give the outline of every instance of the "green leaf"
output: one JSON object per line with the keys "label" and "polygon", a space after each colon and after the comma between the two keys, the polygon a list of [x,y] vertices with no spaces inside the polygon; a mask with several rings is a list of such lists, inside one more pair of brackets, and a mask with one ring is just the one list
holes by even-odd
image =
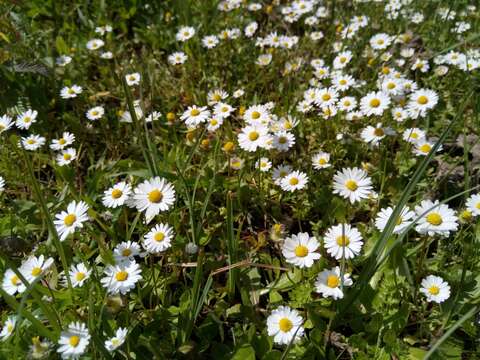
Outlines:
{"label": "green leaf", "polygon": [[244,344],[236,350],[231,359],[232,360],[254,360],[256,359],[255,355],[255,351],[252,346],[248,344]]}

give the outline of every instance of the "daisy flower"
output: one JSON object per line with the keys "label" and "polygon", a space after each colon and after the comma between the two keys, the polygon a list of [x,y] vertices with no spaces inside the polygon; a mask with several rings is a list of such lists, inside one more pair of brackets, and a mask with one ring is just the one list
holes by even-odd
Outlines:
{"label": "daisy flower", "polygon": [[59,347],[56,351],[61,354],[62,359],[77,359],[81,357],[85,352],[89,344],[91,337],[85,324],[78,322],[70,323],[66,331],[62,331],[58,343]]}
{"label": "daisy flower", "polygon": [[475,217],[480,215],[480,194],[473,194],[467,199],[466,204],[467,210]]}
{"label": "daisy flower", "polygon": [[422,280],[421,285],[420,291],[427,297],[427,301],[430,302],[442,303],[450,297],[450,288],[449,284],[440,277],[432,275],[430,275]]}
{"label": "daisy flower", "polygon": [[229,160],[229,164],[231,168],[235,170],[239,170],[243,168],[244,164],[244,160],[241,158],[237,157],[233,157]]}
{"label": "daisy flower", "polygon": [[266,145],[266,143],[269,139],[268,132],[268,128],[264,126],[260,125],[255,125],[251,126],[247,126],[241,130],[241,132],[238,136],[239,145],[243,150],[251,152],[255,152],[259,147],[263,149]]}
{"label": "daisy flower", "polygon": [[338,93],[336,89],[332,87],[333,88],[323,88],[316,91],[315,96],[315,101],[314,101],[316,105],[323,108],[326,107],[330,106],[335,105],[338,99]]}
{"label": "daisy flower", "polygon": [[136,207],[138,211],[145,212],[146,214],[146,223],[148,223],[157,215],[162,211],[166,211],[175,203],[175,191],[173,186],[163,178],[158,177],[154,177],[143,182],[134,189],[134,193],[131,198],[131,203],[132,207]]}
{"label": "daisy flower", "polygon": [[272,55],[269,53],[267,54],[263,54],[259,56],[255,62],[257,65],[262,66],[266,66],[270,64],[272,59]]}
{"label": "daisy flower", "polygon": [[272,165],[271,161],[267,158],[266,157],[262,157],[255,163],[255,167],[261,171],[262,172],[266,172],[271,169]]}
{"label": "daisy flower", "polygon": [[90,109],[86,112],[86,117],[90,120],[95,121],[93,120],[97,120],[103,117],[105,112],[104,108],[101,106],[97,106]]}
{"label": "daisy flower", "polygon": [[171,247],[171,242],[174,236],[174,232],[172,228],[167,224],[160,223],[151,229],[144,237],[142,245],[147,252],[154,254],[156,254],[164,251]]}
{"label": "daisy flower", "polygon": [[128,241],[124,242],[119,243],[121,244],[116,245],[113,251],[113,255],[116,262],[118,263],[126,261],[133,261],[135,256],[141,255],[140,254],[140,247],[138,243],[133,241]]}
{"label": "daisy flower", "polygon": [[60,94],[60,96],[64,99],[74,98],[81,94],[83,90],[82,87],[81,87],[77,85],[72,85],[71,87],[67,86],[61,89]]}
{"label": "daisy flower", "polygon": [[26,137],[22,137],[21,140],[21,146],[25,149],[30,151],[34,151],[38,149],[45,144],[46,138],[38,135],[33,134]]}
{"label": "daisy flower", "polygon": [[202,123],[206,122],[207,120],[210,116],[210,111],[206,109],[208,108],[206,106],[202,107],[198,107],[195,105],[188,107],[188,109],[182,114],[181,119],[181,120],[185,121],[186,125],[189,127],[195,127]]}
{"label": "daisy flower", "polygon": [[[408,208],[409,207],[404,207],[401,212],[396,222],[393,232],[394,234],[398,234],[412,223],[415,216],[415,213]],[[377,215],[375,222],[375,226],[379,231],[383,231],[394,210],[391,206],[380,210]]]}
{"label": "daisy flower", "polygon": [[172,65],[179,65],[185,63],[188,57],[184,52],[174,52],[168,56],[168,62]]}
{"label": "daisy flower", "polygon": [[367,116],[377,115],[378,116],[382,115],[385,110],[389,107],[391,101],[389,97],[385,93],[381,92],[370,92],[360,100],[360,108],[364,115]]}
{"label": "daisy flower", "polygon": [[69,149],[62,150],[62,152],[56,156],[56,161],[59,166],[64,166],[69,164],[77,158],[77,156],[76,149],[72,148],[67,148]]}
{"label": "daisy flower", "polygon": [[138,264],[134,261],[126,261],[115,265],[109,265],[105,268],[104,272],[105,276],[101,280],[102,285],[106,288],[108,293],[112,294],[116,294],[120,293],[124,295],[134,288],[137,282],[142,279],[141,270]]}
{"label": "daisy flower", "polygon": [[125,342],[128,331],[128,329],[124,328],[118,328],[116,331],[115,336],[112,337],[105,341],[105,347],[108,351],[112,352],[119,348],[124,342]]}
{"label": "daisy flower", "polygon": [[75,140],[75,135],[68,132],[64,132],[61,138],[52,140],[52,142],[50,146],[51,149],[56,151],[61,150],[62,150],[66,147],[72,145]]}
{"label": "daisy flower", "polygon": [[100,39],[91,39],[93,40],[89,40],[86,44],[86,48],[89,50],[96,50],[104,46],[104,41]]}
{"label": "daisy flower", "polygon": [[330,161],[330,154],[325,152],[321,152],[321,151],[312,156],[312,164],[314,169],[318,170],[330,167],[331,165],[329,161]]}
{"label": "daisy flower", "polygon": [[132,191],[130,185],[125,182],[121,182],[116,184],[104,192],[103,199],[102,197],[102,202],[105,207],[111,208],[115,208],[121,206],[126,202],[130,195]]}
{"label": "daisy flower", "polygon": [[282,190],[291,192],[302,189],[306,186],[308,182],[308,177],[306,176],[308,175],[303,172],[297,171],[293,171],[288,174],[281,180],[280,185],[282,189]]}
{"label": "daisy flower", "polygon": [[211,49],[217,46],[219,42],[218,37],[214,35],[209,35],[211,36],[206,36],[203,38],[202,39],[202,46],[208,49]]}
{"label": "daisy flower", "polygon": [[207,130],[210,132],[213,132],[217,130],[223,123],[223,118],[218,118],[214,117],[208,120]]}
{"label": "daisy flower", "polygon": [[11,315],[6,320],[0,333],[0,339],[1,341],[5,341],[12,335],[16,325],[16,321],[17,319],[15,315]]}
{"label": "daisy flower", "polygon": [[273,169],[272,179],[273,179],[275,184],[280,187],[281,182],[287,175],[291,173],[293,169],[290,165],[279,165]]}
{"label": "daisy flower", "polygon": [[271,117],[269,111],[265,105],[253,105],[246,109],[243,117],[244,121],[250,125],[254,125],[265,126],[269,124],[271,120]]}
{"label": "daisy flower", "polygon": [[112,59],[113,57],[113,53],[109,51],[105,51],[107,52],[103,52],[100,54],[100,58],[105,59]]}
{"label": "daisy flower", "polygon": [[288,151],[288,149],[292,147],[295,143],[295,137],[292,133],[285,131],[279,131],[273,135],[272,142],[272,147],[277,150],[283,152]]}
{"label": "daisy flower", "polygon": [[438,234],[441,236],[449,236],[451,231],[452,232],[456,231],[458,227],[458,219],[454,210],[450,209],[446,204],[440,204],[437,199],[434,203],[430,200],[423,200],[420,204],[415,207],[415,212],[418,218],[420,217],[416,226],[416,231],[421,234],[427,234],[431,236]]}
{"label": "daisy flower", "polygon": [[304,334],[303,319],[296,310],[286,306],[281,306],[271,312],[267,320],[267,329],[268,335],[274,337],[274,342],[280,345],[287,345],[291,342],[297,342]]}
{"label": "daisy flower", "polygon": [[338,224],[340,225],[333,226],[328,229],[325,235],[325,247],[327,252],[333,257],[338,260],[343,259],[348,259],[353,258],[359,254],[363,245],[362,237],[359,231],[355,228],[348,224]]}
{"label": "daisy flower", "polygon": [[[404,130],[403,135],[403,140],[414,144],[420,140],[425,139],[426,135],[425,131],[422,130],[418,128],[408,128]],[[430,151],[428,150],[427,154]]]}
{"label": "daisy flower", "polygon": [[12,118],[7,115],[4,115],[0,117],[0,134],[8,130],[12,127],[14,123],[12,119]]}
{"label": "daisy flower", "polygon": [[179,41],[184,42],[191,38],[195,35],[195,29],[192,27],[186,26],[180,27],[176,35],[176,40]]}
{"label": "daisy flower", "polygon": [[[430,151],[431,151],[435,144],[436,143],[432,142],[425,138],[421,138],[413,144],[416,146],[413,149],[414,154],[418,156],[424,156],[428,155]],[[437,150],[437,152],[441,151],[443,146],[439,146]]]}
{"label": "daisy flower", "polygon": [[438,102],[438,95],[433,90],[427,89],[419,89],[410,95],[410,99],[407,105],[407,108],[410,113],[416,113],[418,112],[421,116],[425,115],[427,111],[434,108]]}
{"label": "daisy flower", "polygon": [[[70,281],[73,287],[82,287],[87,279],[90,277],[91,271],[92,270],[88,269],[84,263],[80,263],[76,265],[74,264],[71,265],[68,275],[70,279]],[[66,285],[67,281],[64,281],[65,286]]]}
{"label": "daisy flower", "polygon": [[331,297],[335,300],[342,299],[344,295],[341,286],[351,286],[353,283],[349,274],[341,274],[340,270],[341,269],[337,266],[331,269],[326,269],[319,273],[317,276],[315,283],[316,292],[320,293],[324,297]]}
{"label": "daisy flower", "polygon": [[376,127],[370,126],[370,125],[363,129],[360,136],[361,136],[362,140],[374,146],[377,146],[383,138],[387,135],[391,135],[393,131],[390,128],[386,127],[387,128],[382,127],[382,123],[377,123]]}
{"label": "daisy flower", "polygon": [[387,48],[391,44],[393,39],[389,35],[384,33],[380,33],[373,36],[370,40],[370,46],[375,50],[382,50]]}
{"label": "daisy flower", "polygon": [[301,268],[308,268],[312,266],[315,260],[318,260],[321,256],[317,251],[320,245],[315,237],[310,237],[308,233],[299,233],[286,238],[283,245],[282,253],[288,263],[292,264]]}
{"label": "daisy flower", "polygon": [[348,96],[341,98],[337,104],[339,110],[347,112],[353,111],[357,106],[357,101],[354,97]]}
{"label": "daisy flower", "polygon": [[336,69],[342,69],[346,67],[351,60],[352,58],[352,53],[349,51],[346,51],[339,53],[335,58],[333,62],[333,67]]}
{"label": "daisy flower", "polygon": [[229,117],[231,114],[235,109],[235,108],[225,103],[220,102],[216,104],[215,105],[213,111],[216,116],[224,119]]}
{"label": "daisy flower", "polygon": [[207,95],[207,101],[208,105],[214,105],[221,102],[227,98],[229,97],[228,93],[221,89],[216,89],[214,90],[210,90]]}
{"label": "daisy flower", "polygon": [[75,232],[77,228],[83,228],[83,223],[89,219],[87,212],[89,208],[85,202],[81,201],[77,203],[76,201],[73,201],[68,205],[67,210],[55,215],[56,220],[54,222],[56,230],[60,237],[60,240],[63,241],[71,234]]}
{"label": "daisy flower", "polygon": [[365,171],[356,167],[354,168],[345,168],[337,172],[334,176],[333,192],[349,200],[352,204],[357,201],[367,198],[372,191],[372,183],[371,179]]}
{"label": "daisy flower", "polygon": [[29,283],[33,282],[47,270],[49,269],[54,262],[53,258],[49,258],[45,259],[43,255],[41,255],[37,258],[36,256],[31,256],[26,260],[22,264],[19,270],[21,273]]}
{"label": "daisy flower", "polygon": [[17,292],[21,294],[25,291],[26,287],[25,285],[16,274],[12,269],[7,269],[4,274],[2,285],[2,289],[7,293],[10,295],[15,295]]}
{"label": "daisy flower", "polygon": [[18,115],[18,116],[15,122],[15,125],[20,129],[28,130],[31,125],[36,122],[36,120],[38,113],[36,110],[32,110],[30,109]]}
{"label": "daisy flower", "polygon": [[127,74],[125,77],[125,78],[126,81],[128,86],[132,86],[137,85],[140,83],[140,79],[141,77],[139,73],[138,72],[136,73]]}

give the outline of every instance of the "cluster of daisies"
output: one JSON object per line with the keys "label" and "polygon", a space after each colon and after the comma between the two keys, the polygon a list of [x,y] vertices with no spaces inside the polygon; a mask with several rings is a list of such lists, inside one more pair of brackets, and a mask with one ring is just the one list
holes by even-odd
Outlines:
{"label": "cluster of daisies", "polygon": [[[246,92],[240,87],[231,94],[221,89],[211,90],[207,95],[207,104],[188,106],[179,116],[190,132],[202,126],[211,138],[226,124],[237,130],[234,138],[224,144],[229,169],[240,170],[253,157],[257,172],[271,174],[271,181],[284,192],[292,193],[306,189],[309,182],[310,169],[295,169],[287,162],[297,142],[299,119],[311,117],[313,122],[334,122],[342,124],[346,134],[355,124],[363,124],[357,137],[374,150],[386,139],[400,134],[416,156],[426,156],[436,145],[418,125],[439,105],[439,95],[432,89],[420,85],[422,76],[443,77],[450,71],[472,72],[480,67],[480,49],[470,49],[463,52],[455,49],[432,58],[413,42],[413,31],[394,35],[382,32],[370,35],[362,53],[355,52],[356,42],[365,36],[370,20],[366,15],[335,21],[338,42],[334,42],[329,59],[292,57],[284,64],[283,76],[299,70],[303,64],[310,64],[305,82],[293,106],[301,116],[276,115],[275,103],[271,102],[242,106],[239,101]],[[292,234],[281,239],[281,253],[286,263],[299,268],[311,268],[323,256],[330,256],[332,265],[316,274],[314,285],[316,294],[334,301],[343,298],[348,288],[354,284],[355,274],[347,272],[355,258],[360,257],[365,239],[358,224],[338,223],[330,226],[318,237],[307,232]],[[112,250],[114,262],[99,266],[81,262],[73,263],[62,275],[61,285],[80,289],[100,270],[104,272],[99,280],[108,295],[120,294],[127,296],[143,278],[140,258],[159,255],[171,247],[175,236],[173,228],[167,223],[155,222],[138,242],[129,240],[116,244]],[[467,199],[464,210],[460,215],[446,204],[437,200],[424,200],[414,207],[404,207],[393,220],[394,207],[381,208],[372,220],[377,231],[384,231],[388,223],[394,221],[393,233],[400,236],[412,228],[423,238],[432,237],[447,238],[458,230],[461,219],[470,220],[480,215],[480,194],[473,194]],[[243,37],[262,53],[250,58],[259,67],[274,66],[273,58],[298,47],[304,39],[289,32],[271,31],[262,34],[261,21],[255,21],[255,14],[264,9],[267,14],[271,13],[272,5],[236,0],[222,0],[217,6],[221,12],[230,12],[245,6],[250,18],[240,27],[233,27],[202,36],[200,42],[205,51],[216,48],[220,43]],[[175,190],[172,184],[160,177],[153,177],[135,185],[123,180],[104,190],[101,202],[106,209],[128,207],[145,214],[145,224],[150,224],[160,213],[170,210],[175,202]],[[332,192],[354,206],[365,199],[378,199],[372,179],[366,170],[356,167],[335,168],[337,158],[326,151],[318,150],[311,157],[311,167],[317,171],[333,167]],[[317,42],[325,36],[320,29],[321,21],[330,17],[331,11],[318,0],[295,0],[279,6],[281,17],[288,24],[303,22],[307,29],[305,40]],[[3,273],[2,288],[7,294],[14,296],[25,293],[28,286],[41,280],[46,273],[53,271],[54,259],[50,257],[29,255],[17,269],[9,268]],[[287,345],[305,335],[304,320],[300,312],[285,305],[272,310],[266,321],[268,333],[278,345]],[[89,204],[75,199],[55,216],[54,223],[59,239],[63,242],[90,225]],[[92,338],[87,326],[80,322],[72,322],[61,332],[57,350],[63,358],[78,358],[86,352]],[[79,156],[74,146],[75,134],[65,131],[49,145],[59,166],[69,165]],[[428,302],[442,303],[450,297],[450,285],[442,278],[433,274],[425,277],[418,287]],[[409,8],[410,0],[388,0],[383,6],[387,19],[403,18],[414,24],[422,24],[425,15]],[[0,117],[0,134],[15,127],[21,132],[28,132],[37,121],[38,111],[29,108],[13,117],[7,114]],[[436,10],[439,18],[452,25],[450,31],[463,37],[472,28],[465,18],[476,11],[475,6],[469,6],[463,14],[441,7]],[[115,56],[108,49],[108,36],[113,30],[110,24],[94,28],[97,37],[86,42],[86,49],[97,58],[108,60]],[[31,133],[21,137],[20,146],[29,151],[36,151],[46,144],[47,138]],[[118,349],[126,340],[128,329],[119,326],[113,336],[106,335],[105,348],[110,351]],[[74,99],[84,94],[84,88],[67,80],[60,92],[61,99]],[[138,99],[134,103],[133,116],[150,123],[162,116],[156,110],[147,115]],[[183,26],[177,29],[175,40],[182,45],[194,38],[198,31],[193,26]],[[170,65],[183,65],[191,55],[186,44],[183,49],[169,54],[167,60]],[[0,335],[2,341],[9,339],[18,325],[16,315],[10,315],[4,323]],[[93,104],[84,114],[92,122],[108,116],[106,106]],[[139,71],[125,74],[122,80],[130,87],[139,86],[143,78]],[[36,337],[32,345],[32,354],[44,352],[53,345]],[[75,60],[72,54],[63,54],[56,59],[56,66],[65,67]],[[120,109],[117,114],[120,122],[133,123],[132,112]],[[197,252],[196,244],[189,243],[184,251],[190,253]],[[363,72],[369,73],[376,82],[366,81]],[[0,176],[0,193],[4,193],[5,181]],[[177,118],[173,112],[166,115],[168,121]],[[336,140],[342,140],[345,134],[336,133]],[[363,73],[355,74],[352,69],[360,69]],[[202,140],[202,145],[208,145],[208,140]]]}

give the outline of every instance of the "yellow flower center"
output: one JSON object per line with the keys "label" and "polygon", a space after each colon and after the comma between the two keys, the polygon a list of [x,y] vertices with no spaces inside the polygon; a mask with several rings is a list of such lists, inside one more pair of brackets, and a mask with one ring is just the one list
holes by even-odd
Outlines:
{"label": "yellow flower center", "polygon": [[153,203],[158,203],[163,199],[163,195],[162,192],[157,189],[155,189],[148,193],[148,200]]}
{"label": "yellow flower center", "polygon": [[118,189],[114,189],[111,194],[111,197],[114,199],[116,199],[120,198],[123,194],[123,192],[122,191]]}
{"label": "yellow flower center", "polygon": [[14,331],[14,327],[10,322],[7,326],[7,329],[8,333],[12,333],[13,329]]}
{"label": "yellow flower center", "polygon": [[230,109],[227,107],[222,107],[221,111],[224,112],[226,112]]}
{"label": "yellow flower center", "polygon": [[441,215],[435,212],[429,213],[426,217],[427,222],[431,224],[431,225],[438,226],[442,224],[443,222]]}
{"label": "yellow flower center", "polygon": [[349,105],[350,107],[351,103],[349,100],[345,100],[343,104],[344,104],[344,106],[348,107]]}
{"label": "yellow flower center", "polygon": [[346,85],[347,83],[348,82],[344,79],[341,79],[339,82],[340,85]]}
{"label": "yellow flower center", "polygon": [[296,178],[292,177],[289,181],[289,184],[293,186],[298,184],[299,182],[300,181]]}
{"label": "yellow flower center", "polygon": [[424,153],[428,153],[431,149],[431,146],[428,144],[424,144],[419,147],[419,150]]}
{"label": "yellow flower center", "polygon": [[480,202],[479,202],[474,206],[478,209],[480,209]]}
{"label": "yellow flower center", "polygon": [[24,119],[25,124],[26,123],[29,123],[31,121],[31,117],[26,116]]}
{"label": "yellow flower center", "polygon": [[377,44],[379,45],[383,45],[384,44],[384,40],[383,39],[379,39],[378,41],[377,39]]}
{"label": "yellow flower center", "polygon": [[76,220],[77,219],[75,215],[73,214],[68,214],[64,219],[64,224],[67,226],[72,226],[73,224]]}
{"label": "yellow flower center", "polygon": [[293,324],[291,320],[287,318],[281,318],[279,322],[279,329],[283,332],[288,332],[293,328]]}
{"label": "yellow flower center", "polygon": [[126,271],[118,271],[120,272],[116,273],[115,277],[117,281],[123,282],[123,281],[127,280],[129,275],[128,274]]}
{"label": "yellow flower center", "polygon": [[396,87],[395,83],[391,82],[389,84],[388,82],[387,88],[391,90],[395,88]]}
{"label": "yellow flower center", "polygon": [[280,137],[278,141],[280,144],[284,144],[287,143],[287,138],[282,136],[283,137]]}
{"label": "yellow flower center", "polygon": [[322,95],[322,99],[323,101],[327,101],[331,99],[331,95],[327,93]]}
{"label": "yellow flower center", "polygon": [[69,344],[73,347],[77,347],[80,341],[80,340],[79,336],[74,335],[69,338]]}
{"label": "yellow flower center", "polygon": [[69,161],[67,160],[71,160],[72,156],[70,154],[66,153],[63,155],[64,160]]}
{"label": "yellow flower center", "polygon": [[261,114],[257,111],[253,111],[251,115],[252,118],[255,119],[256,119],[260,118]]}
{"label": "yellow flower center", "polygon": [[191,110],[190,113],[191,116],[198,116],[200,113],[201,112],[197,109],[195,108]]}
{"label": "yellow flower center", "polygon": [[134,81],[136,79],[135,76],[131,75],[129,78],[130,81]]}
{"label": "yellow flower center", "polygon": [[34,139],[30,139],[26,141],[28,142],[27,143],[31,145],[35,144],[35,140]]}
{"label": "yellow flower center", "polygon": [[403,222],[403,218],[400,216],[399,216],[396,223],[397,226],[402,224]]}
{"label": "yellow flower center", "polygon": [[31,275],[33,276],[37,276],[41,274],[42,270],[40,267],[34,267],[31,271]]}
{"label": "yellow flower center", "polygon": [[69,89],[68,90],[68,94],[73,94],[76,92],[71,88]]}
{"label": "yellow flower center", "polygon": [[434,285],[432,286],[428,289],[428,292],[432,295],[438,295],[440,291],[439,287]]}
{"label": "yellow flower center", "polygon": [[376,98],[372,99],[370,102],[370,106],[376,108],[379,106],[380,106],[380,100]]}
{"label": "yellow flower center", "polygon": [[19,277],[18,279],[17,275],[13,275],[10,280],[12,285],[15,286],[17,286],[19,283]]}
{"label": "yellow flower center", "polygon": [[380,137],[385,135],[383,134],[385,134],[383,129],[381,128],[375,128],[374,133],[375,136]]}
{"label": "yellow flower center", "polygon": [[298,257],[302,257],[302,258],[308,255],[309,252],[307,247],[303,245],[298,245],[295,249],[295,255]]}
{"label": "yellow flower center", "polygon": [[423,96],[419,96],[417,100],[418,103],[422,105],[424,105],[428,103],[428,98],[426,96],[422,95]]}
{"label": "yellow flower center", "polygon": [[66,140],[62,138],[61,139],[60,138],[58,142],[61,146],[62,145],[66,144]]}
{"label": "yellow flower center", "polygon": [[341,63],[345,63],[347,60],[347,58],[345,57],[340,57],[340,59],[339,59]]}
{"label": "yellow flower center", "polygon": [[157,232],[154,236],[154,240],[158,242],[159,242],[163,241],[165,237],[164,233],[161,232]]}
{"label": "yellow flower center", "polygon": [[259,133],[255,131],[251,131],[253,132],[250,132],[248,136],[250,141],[256,141],[259,137]]}
{"label": "yellow flower center", "polygon": [[78,272],[75,276],[76,281],[80,281],[84,279],[86,275],[84,275],[86,274],[82,272]]}
{"label": "yellow flower center", "polygon": [[318,161],[319,166],[320,165],[324,165],[328,163],[327,162],[324,158],[320,158]]}
{"label": "yellow flower center", "polygon": [[132,253],[132,251],[128,248],[124,249],[123,248],[122,255],[122,256],[127,257],[131,255]]}
{"label": "yellow flower center", "polygon": [[327,286],[331,288],[337,288],[340,283],[340,280],[338,276],[331,274],[332,275],[328,275],[327,280]]}
{"label": "yellow flower center", "polygon": [[349,180],[347,180],[345,184],[346,188],[351,191],[354,191],[358,189],[358,185],[357,182],[351,179]]}
{"label": "yellow flower center", "polygon": [[344,247],[349,245],[350,241],[348,237],[344,235],[343,235],[336,237],[336,241],[338,245]]}
{"label": "yellow flower center", "polygon": [[410,136],[412,139],[416,139],[420,136],[416,133],[414,132],[413,133],[412,132]]}

